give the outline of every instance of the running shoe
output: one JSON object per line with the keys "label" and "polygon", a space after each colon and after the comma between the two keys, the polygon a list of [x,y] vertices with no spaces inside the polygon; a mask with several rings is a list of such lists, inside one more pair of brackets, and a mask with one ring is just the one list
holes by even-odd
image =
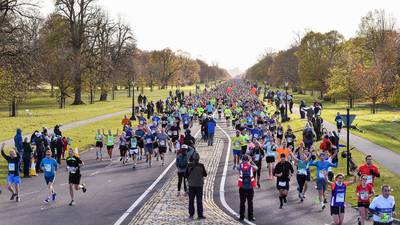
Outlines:
{"label": "running shoe", "polygon": [[14,200],[14,199],[17,195],[16,194],[12,194],[10,199],[11,201]]}
{"label": "running shoe", "polygon": [[82,190],[84,194],[87,190],[86,187],[86,185],[85,184],[82,184]]}
{"label": "running shoe", "polygon": [[70,206],[76,205],[75,204],[74,200],[70,200],[72,201],[69,203],[69,207]]}
{"label": "running shoe", "polygon": [[49,199],[48,198],[43,201],[44,204],[48,204],[49,203]]}
{"label": "running shoe", "polygon": [[55,201],[56,199],[56,195],[58,195],[54,192],[52,195],[52,201]]}

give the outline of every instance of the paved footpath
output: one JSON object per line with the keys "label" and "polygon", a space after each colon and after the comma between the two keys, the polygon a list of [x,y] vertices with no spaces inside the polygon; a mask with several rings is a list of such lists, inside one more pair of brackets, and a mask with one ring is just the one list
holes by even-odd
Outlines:
{"label": "paved footpath", "polygon": [[164,224],[222,224],[226,225],[233,224],[240,224],[218,207],[214,200],[214,185],[218,167],[222,152],[223,146],[226,144],[217,135],[214,146],[210,147],[204,142],[202,142],[196,147],[200,155],[200,162],[205,164],[208,175],[205,181],[203,192],[203,201],[205,220],[197,220],[195,215],[195,220],[188,220],[188,197],[184,196],[176,197],[178,179],[176,175],[168,182],[156,193],[146,203],[138,212],[132,220],[130,224],[155,224],[159,225]]}

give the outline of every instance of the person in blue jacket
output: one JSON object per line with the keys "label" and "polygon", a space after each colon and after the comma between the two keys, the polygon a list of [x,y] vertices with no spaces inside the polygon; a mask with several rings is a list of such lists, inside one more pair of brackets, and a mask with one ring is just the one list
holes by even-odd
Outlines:
{"label": "person in blue jacket", "polygon": [[207,124],[207,134],[208,146],[213,146],[213,140],[215,132],[216,122],[212,116],[210,116],[208,121]]}
{"label": "person in blue jacket", "polygon": [[15,134],[14,139],[15,147],[20,155],[24,154],[23,153],[23,144],[22,131],[19,127],[16,131],[16,136]]}

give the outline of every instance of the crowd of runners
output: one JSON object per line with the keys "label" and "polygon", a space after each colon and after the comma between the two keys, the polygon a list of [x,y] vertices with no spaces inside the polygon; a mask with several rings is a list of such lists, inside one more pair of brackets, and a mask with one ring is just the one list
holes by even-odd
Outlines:
{"label": "crowd of runners", "polygon": [[[251,82],[239,80],[231,80],[200,94],[185,96],[182,91],[173,96],[172,92],[164,101],[160,100],[155,105],[141,98],[137,116],[129,118],[125,116],[121,122],[121,128],[115,131],[99,129],[95,135],[95,160],[113,160],[113,153],[118,145],[120,161],[122,165],[132,165],[133,171],[140,163],[151,168],[156,161],[164,167],[166,154],[175,154],[178,180],[177,196],[189,196],[189,217],[194,218],[194,202],[196,198],[198,219],[204,219],[202,202],[203,180],[207,175],[206,169],[200,161],[200,155],[196,149],[196,142],[203,141],[212,147],[217,121],[226,123],[228,129],[235,130],[235,135],[231,137],[233,160],[232,169],[238,171],[238,184],[240,199],[240,220],[244,220],[247,201],[247,218],[251,221],[256,220],[253,212],[254,188],[261,188],[267,182],[274,182],[277,190],[277,200],[279,208],[288,207],[287,197],[292,177],[296,180],[299,202],[316,197],[307,195],[307,190],[315,187],[318,193],[319,205],[322,212],[329,203],[332,224],[339,225],[343,223],[345,212],[346,193],[349,184],[356,183],[355,194],[358,200],[359,224],[365,224],[371,214],[375,224],[391,224],[395,210],[394,197],[390,195],[391,188],[384,184],[379,191],[374,188],[375,179],[380,177],[379,169],[372,163],[372,156],[367,155],[365,164],[356,169],[348,182],[342,173],[335,174],[333,168],[337,168],[339,163],[339,138],[336,132],[323,129],[322,105],[318,102],[307,108],[305,101],[300,102],[299,113],[305,124],[302,130],[295,130],[284,124],[290,117],[285,114],[287,105],[290,114],[295,113],[293,109],[293,96],[279,91],[265,90],[263,98],[260,98],[261,88]],[[57,171],[65,158],[65,167],[69,174],[70,194],[71,198],[70,205],[74,205],[74,190],[86,191],[86,185],[81,182],[81,168],[84,164],[76,151],[69,147],[71,140],[63,136],[58,124],[51,133],[45,128],[41,132],[35,131],[31,138],[22,139],[21,129],[15,137],[15,148],[6,155],[1,145],[1,153],[8,163],[8,173],[7,182],[11,195],[10,200],[19,201],[20,169],[26,177],[30,177],[31,173],[42,173],[47,187],[44,204],[57,200],[54,185]],[[201,139],[196,139],[190,130],[194,125],[200,129]],[[342,124],[339,113],[336,119],[339,134]],[[316,172],[314,177],[310,174],[314,166]],[[381,190],[381,195],[374,197]],[[32,161],[35,166],[32,172]]]}

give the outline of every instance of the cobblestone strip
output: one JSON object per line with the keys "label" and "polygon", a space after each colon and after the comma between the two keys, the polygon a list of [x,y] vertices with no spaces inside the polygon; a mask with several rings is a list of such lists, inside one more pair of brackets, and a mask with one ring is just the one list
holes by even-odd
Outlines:
{"label": "cobblestone strip", "polygon": [[178,179],[176,175],[175,175],[158,190],[144,205],[135,216],[130,223],[135,225],[150,224],[155,224],[159,225],[166,224],[215,224],[222,225],[239,224],[236,220],[228,215],[216,205],[213,199],[214,185],[216,174],[223,149],[224,141],[218,138],[223,136],[217,134],[215,144],[213,148],[208,147],[205,142],[200,142],[197,147],[197,149],[201,156],[201,162],[205,164],[208,176],[205,180],[203,198],[204,215],[208,218],[204,220],[188,220],[188,196],[176,196]]}

